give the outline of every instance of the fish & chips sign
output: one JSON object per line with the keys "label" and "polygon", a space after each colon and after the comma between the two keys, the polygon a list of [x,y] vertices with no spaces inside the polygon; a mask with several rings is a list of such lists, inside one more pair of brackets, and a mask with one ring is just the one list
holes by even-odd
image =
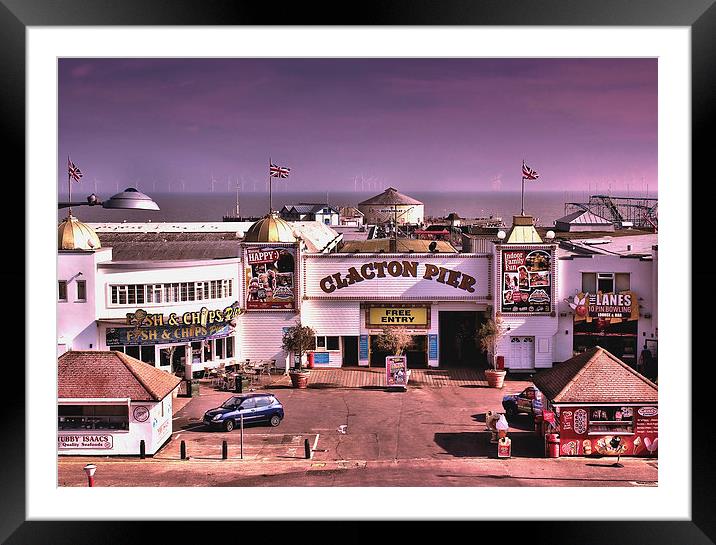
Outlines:
{"label": "fish & chips sign", "polygon": [[237,303],[223,309],[210,310],[205,306],[198,311],[186,312],[182,314],[172,313],[167,317],[162,314],[149,314],[142,309],[126,314],[126,323],[135,328],[108,328],[106,335],[106,342],[108,346],[140,344],[147,345],[178,341],[188,341],[209,339],[229,335],[235,326],[237,317],[244,313],[244,309],[239,308]]}

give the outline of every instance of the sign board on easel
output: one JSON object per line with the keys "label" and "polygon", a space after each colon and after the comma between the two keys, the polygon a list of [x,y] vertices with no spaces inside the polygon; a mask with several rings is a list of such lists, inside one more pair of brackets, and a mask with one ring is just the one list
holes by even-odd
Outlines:
{"label": "sign board on easel", "polygon": [[402,388],[407,389],[408,377],[407,360],[407,356],[386,356],[386,386],[393,388]]}

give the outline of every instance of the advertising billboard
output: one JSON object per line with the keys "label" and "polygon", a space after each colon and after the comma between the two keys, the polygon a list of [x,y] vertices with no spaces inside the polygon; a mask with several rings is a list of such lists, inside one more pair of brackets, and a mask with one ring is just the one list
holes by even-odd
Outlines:
{"label": "advertising billboard", "polygon": [[501,256],[501,311],[508,313],[541,314],[548,314],[552,311],[553,289],[553,253],[551,249],[522,247],[514,249],[501,249]]}
{"label": "advertising billboard", "polygon": [[294,310],[296,306],[296,280],[295,276],[296,264],[296,251],[294,247],[282,246],[251,246],[244,249],[246,310],[266,309],[281,310]]}

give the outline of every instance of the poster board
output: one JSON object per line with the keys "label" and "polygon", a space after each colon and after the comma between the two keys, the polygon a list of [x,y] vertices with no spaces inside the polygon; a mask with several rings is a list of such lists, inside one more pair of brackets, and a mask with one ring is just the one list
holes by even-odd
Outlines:
{"label": "poster board", "polygon": [[391,388],[395,387],[407,389],[408,377],[407,360],[407,356],[386,356],[386,386]]}

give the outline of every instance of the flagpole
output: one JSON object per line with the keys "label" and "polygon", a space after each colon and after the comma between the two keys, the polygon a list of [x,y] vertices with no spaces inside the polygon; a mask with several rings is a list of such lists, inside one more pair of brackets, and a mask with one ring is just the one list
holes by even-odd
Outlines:
{"label": "flagpole", "polygon": [[524,216],[524,183],[525,179],[523,175],[522,180],[522,188],[521,207],[521,216]]}
{"label": "flagpole", "polygon": [[[72,201],[71,196],[71,189],[70,166],[70,158],[68,154],[67,172],[68,170],[68,200],[71,204]],[[71,206],[70,204],[69,211],[69,216],[73,215],[72,214]]]}
{"label": "flagpole", "polygon": [[269,184],[270,204],[269,215],[273,214],[272,213],[272,188],[271,163],[271,159],[270,157],[269,172]]}

